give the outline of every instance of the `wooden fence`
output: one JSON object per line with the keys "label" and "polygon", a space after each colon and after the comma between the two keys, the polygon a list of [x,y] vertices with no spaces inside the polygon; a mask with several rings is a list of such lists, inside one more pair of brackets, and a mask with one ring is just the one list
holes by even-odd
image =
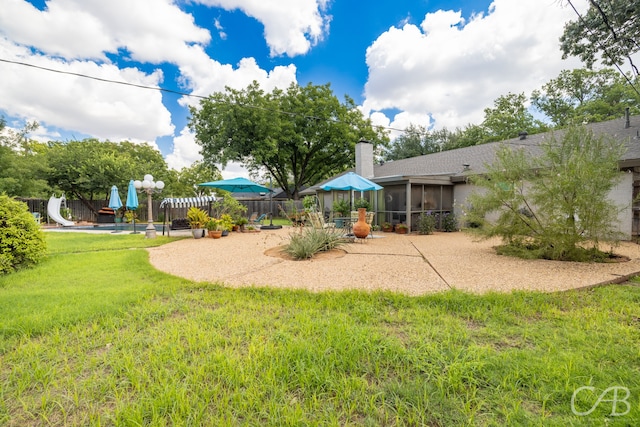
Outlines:
{"label": "wooden fence", "polygon": [[[79,221],[96,222],[98,217],[83,203],[79,200],[66,200],[66,204],[71,214],[72,220]],[[271,213],[271,202],[268,200],[240,200],[239,202],[247,207],[247,218],[255,211],[259,215]],[[48,199],[31,199],[17,198],[17,200],[23,201],[28,205],[30,212],[38,212],[45,222],[50,222],[47,213]],[[299,210],[302,209],[302,201],[293,201],[273,200],[273,213],[274,217],[280,217],[280,210],[278,206],[288,211],[294,207]],[[136,212],[139,222],[147,222],[147,205],[146,200],[140,200],[140,204]],[[160,221],[164,221],[164,209],[158,208],[162,200],[153,200],[153,209],[155,220]],[[186,217],[186,208],[180,208],[172,210],[171,218],[182,218]],[[94,200],[89,202],[95,208],[96,212],[109,204],[101,200]]]}

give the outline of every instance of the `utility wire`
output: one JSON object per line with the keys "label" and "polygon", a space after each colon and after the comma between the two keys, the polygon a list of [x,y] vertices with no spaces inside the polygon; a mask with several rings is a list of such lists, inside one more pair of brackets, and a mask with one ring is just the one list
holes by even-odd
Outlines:
{"label": "utility wire", "polygon": [[[14,64],[56,73],[68,75],[94,80],[102,82],[116,84],[144,89],[170,93],[193,98],[204,99],[208,99],[208,96],[203,96],[165,88],[150,86],[115,80],[102,78],[84,74],[50,68],[27,63],[0,58],[0,62]],[[239,106],[277,113],[292,116],[296,116],[316,120],[324,120],[336,123],[344,123],[337,119],[328,119],[321,117],[302,114],[252,105],[248,104],[233,104]],[[371,125],[380,129],[384,129],[406,133],[406,129],[401,129],[378,125]]]}
{"label": "utility wire", "polygon": [[[607,49],[595,35],[589,27],[584,19],[580,14],[573,4],[571,0],[567,0],[567,1],[591,36],[595,39],[597,44],[604,54],[609,58],[611,62],[617,69],[627,82],[640,97],[640,92],[636,86],[632,82],[626,74],[625,74],[617,63],[609,53]],[[604,23],[610,28],[614,35],[616,35],[612,28],[608,25],[608,21]],[[631,62],[631,66],[635,68],[633,62]],[[594,1],[590,1],[590,3],[594,4]]]}

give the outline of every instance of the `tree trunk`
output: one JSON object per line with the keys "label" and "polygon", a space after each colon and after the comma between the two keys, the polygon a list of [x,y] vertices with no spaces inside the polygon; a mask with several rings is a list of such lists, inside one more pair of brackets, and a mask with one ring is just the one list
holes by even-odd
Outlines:
{"label": "tree trunk", "polygon": [[90,201],[85,198],[80,194],[76,192],[73,192],[73,194],[90,210],[96,217],[98,213],[97,212],[93,205],[90,202]]}

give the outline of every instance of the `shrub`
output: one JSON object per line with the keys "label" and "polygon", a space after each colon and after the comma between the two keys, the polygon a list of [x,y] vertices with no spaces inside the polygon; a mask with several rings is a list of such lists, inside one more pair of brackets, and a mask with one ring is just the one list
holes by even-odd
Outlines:
{"label": "shrub", "polygon": [[595,134],[584,127],[569,127],[564,131],[561,140],[553,136],[540,144],[541,155],[530,156],[520,149],[503,146],[496,153],[496,159],[491,165],[487,165],[485,173],[469,176],[470,182],[476,185],[477,190],[467,198],[468,205],[472,207],[467,214],[468,221],[483,225],[471,231],[485,238],[500,236],[505,244],[525,242],[520,248],[532,248],[533,255],[551,259],[580,261],[583,257],[581,248],[598,249],[600,240],[616,243],[622,236],[617,228],[618,216],[621,208],[610,197],[611,191],[622,179],[618,162],[626,149],[624,143],[613,138]]}
{"label": "shrub", "polygon": [[29,211],[27,205],[5,195],[0,195],[0,274],[10,273],[20,268],[27,267],[40,261],[46,255],[46,244],[44,234]]}
{"label": "shrub", "polygon": [[316,210],[316,196],[311,196],[309,195],[304,197],[302,201],[303,207],[306,212],[312,212]]}
{"label": "shrub", "polygon": [[243,205],[239,202],[233,197],[229,194],[224,195],[211,204],[211,216],[217,218],[221,218],[223,214],[228,214],[233,218],[237,218],[246,215],[247,207]]}
{"label": "shrub", "polygon": [[303,233],[296,233],[291,235],[290,242],[285,248],[284,252],[298,260],[311,258],[316,253],[333,249],[342,245],[347,242],[342,236],[341,232],[329,229],[312,229],[307,230]]}
{"label": "shrub", "polygon": [[457,219],[454,213],[452,212],[450,213],[444,213],[441,218],[440,227],[442,231],[449,232],[453,232],[458,230],[458,226]]}
{"label": "shrub", "polygon": [[436,221],[436,217],[429,212],[425,213],[421,213],[417,220],[416,227],[419,234],[427,235],[428,234],[432,234],[435,229]]}

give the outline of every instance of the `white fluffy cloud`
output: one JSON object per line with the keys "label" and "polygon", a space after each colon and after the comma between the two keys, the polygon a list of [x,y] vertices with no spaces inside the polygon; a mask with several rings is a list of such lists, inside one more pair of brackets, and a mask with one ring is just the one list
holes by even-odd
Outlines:
{"label": "white fluffy cloud", "polygon": [[253,17],[264,25],[264,36],[273,56],[284,55],[293,56],[307,53],[309,49],[324,37],[328,30],[331,17],[324,13],[327,6],[328,0],[194,0],[199,3],[211,6],[221,7],[227,10],[239,9],[249,16]]}
{"label": "white fluffy cloud", "polygon": [[[115,85],[65,74],[47,72],[34,68],[14,64],[2,63],[3,77],[0,81],[0,91],[2,95],[2,108],[12,116],[37,120],[45,126],[53,126],[82,134],[115,141],[127,139],[133,141],[147,141],[153,144],[157,137],[174,133],[170,113],[163,104],[160,92],[120,85]],[[28,48],[16,45],[5,38],[0,38],[0,57],[6,59],[71,73],[85,74],[104,79],[127,82],[147,86],[156,86],[162,81],[162,73],[158,71],[148,74],[134,68],[120,69],[113,65],[80,60],[66,61],[32,53]]]}
{"label": "white fluffy cloud", "polygon": [[188,167],[196,161],[203,159],[199,152],[200,146],[195,141],[195,135],[186,127],[182,129],[179,136],[178,136],[173,139],[173,148],[172,153],[166,156],[166,160],[169,167],[173,169],[179,170],[184,167]]}
{"label": "white fluffy cloud", "polygon": [[[482,122],[484,108],[492,106],[495,99],[510,92],[527,94],[559,74],[560,70],[582,67],[576,59],[562,60],[558,41],[565,23],[576,18],[573,10],[561,7],[557,2],[541,2],[537,0],[494,0],[487,14],[478,14],[465,21],[459,11],[439,11],[427,14],[419,27],[407,23],[401,28],[392,27],[380,36],[367,50],[366,60],[369,70],[369,77],[365,87],[364,111],[368,113],[390,109],[404,112],[391,120],[391,126],[404,128],[407,120],[432,115],[436,127],[453,127]],[[573,3],[585,10],[586,0]],[[414,123],[430,125],[428,119]]]}
{"label": "white fluffy cloud", "polygon": [[[209,31],[195,25],[193,16],[180,10],[173,0],[48,0],[44,11],[23,0],[5,0],[0,10],[0,58],[57,70],[152,87],[161,86],[164,77],[159,65],[170,63],[176,65],[183,90],[196,95],[207,95],[228,86],[241,88],[256,80],[268,90],[274,87],[285,87],[296,80],[296,69],[293,65],[276,67],[270,71],[262,70],[252,58],[243,59],[236,65],[223,64],[211,58],[204,50],[211,38]],[[89,136],[102,139],[144,141],[154,144],[158,138],[173,135],[175,129],[170,112],[164,104],[161,92],[121,85],[116,85],[66,74],[58,74],[13,64],[1,63],[0,91],[3,95],[0,110],[10,117],[37,120],[46,128],[63,130],[79,138]],[[287,25],[272,16],[274,10],[261,4],[239,4],[229,7],[241,7],[265,23],[265,30],[274,41],[273,52],[293,54],[308,50],[309,46],[321,37],[323,21],[314,0],[298,7],[290,5],[287,17],[291,22]],[[172,165],[177,167],[186,165],[198,158],[184,130],[174,140],[175,151],[169,158]],[[283,36],[274,27],[288,27],[295,35],[290,46],[281,46]],[[120,67],[109,60],[114,54],[131,60],[131,66]],[[182,104],[194,103],[194,98],[180,100]],[[307,26],[301,22],[305,19],[310,20]],[[52,132],[51,139],[60,136]]]}

